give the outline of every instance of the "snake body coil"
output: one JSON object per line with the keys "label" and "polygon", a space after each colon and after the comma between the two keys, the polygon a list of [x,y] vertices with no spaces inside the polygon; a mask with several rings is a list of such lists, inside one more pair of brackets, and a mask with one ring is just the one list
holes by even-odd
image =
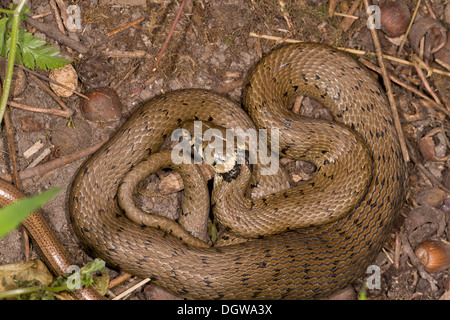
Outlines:
{"label": "snake body coil", "polygon": [[[253,239],[245,243],[217,248],[195,248],[162,231],[133,224],[122,213],[116,202],[116,192],[124,174],[150,154],[159,150],[164,140],[185,121],[196,120],[212,122],[216,125],[228,128],[253,128],[254,124],[243,110],[221,96],[203,90],[186,90],[173,92],[154,98],[136,110],[105,146],[83,164],[75,178],[70,194],[70,212],[75,232],[93,256],[103,258],[111,265],[141,277],[149,277],[159,286],[181,296],[196,299],[265,299],[322,298],[343,287],[362,274],[380,250],[401,207],[405,196],[405,168],[391,113],[379,84],[349,56],[332,48],[316,44],[296,44],[282,47],[273,51],[261,60],[250,75],[244,98],[245,107],[259,127],[268,128],[277,125],[281,132],[281,154],[291,155],[296,147],[299,135],[303,141],[298,152],[317,165],[319,173],[329,165],[336,165],[336,175],[358,177],[364,168],[352,166],[352,160],[364,156],[358,152],[343,151],[339,153],[341,141],[338,135],[350,136],[349,141],[361,141],[370,161],[368,183],[357,204],[351,205],[344,216],[325,225],[302,228],[259,239]],[[330,110],[337,123],[296,118],[284,106],[297,94],[309,95],[323,102]],[[324,192],[315,199],[317,206],[336,192]],[[318,122],[320,128],[332,128],[338,136],[328,136],[320,129],[315,129]],[[289,207],[290,200],[282,209],[289,214],[296,209]],[[325,205],[324,210],[334,211],[332,200]],[[330,184],[335,176],[324,174]],[[328,155],[329,150],[335,150],[333,156]],[[292,125],[297,119],[302,125]],[[340,162],[348,162],[340,169]],[[287,198],[296,196],[290,193]]]}

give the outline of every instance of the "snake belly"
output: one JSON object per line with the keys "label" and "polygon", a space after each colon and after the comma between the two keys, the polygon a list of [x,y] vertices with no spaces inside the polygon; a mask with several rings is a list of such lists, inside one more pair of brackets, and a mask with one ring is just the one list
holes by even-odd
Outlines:
{"label": "snake belly", "polygon": [[[75,232],[90,254],[103,259],[111,265],[140,277],[151,278],[155,284],[177,295],[193,299],[314,299],[326,297],[359,277],[380,251],[405,198],[406,168],[388,104],[380,85],[368,72],[349,56],[335,49],[320,44],[304,43],[284,46],[271,52],[256,65],[246,86],[245,109],[258,111],[262,104],[280,100],[289,101],[290,96],[301,94],[309,95],[324,103],[330,110],[335,120],[350,128],[367,145],[372,161],[372,178],[360,202],[342,218],[320,226],[302,228],[259,239],[252,239],[244,243],[221,247],[197,248],[185,244],[176,237],[157,229],[135,225],[125,218],[116,202],[116,192],[124,174],[148,155],[159,150],[164,140],[186,121],[198,120],[211,122],[218,126],[247,129],[255,127],[246,112],[224,97],[207,91],[191,89],[171,92],[154,98],[137,109],[106,144],[82,165],[74,180],[70,193],[69,204],[71,218]],[[264,112],[251,116],[264,119],[266,128],[271,125]],[[322,132],[308,132],[318,136],[324,144],[333,140],[322,136]],[[286,91],[272,89],[279,85]],[[284,136],[296,134],[285,131]],[[347,174],[359,174],[357,170]]]}

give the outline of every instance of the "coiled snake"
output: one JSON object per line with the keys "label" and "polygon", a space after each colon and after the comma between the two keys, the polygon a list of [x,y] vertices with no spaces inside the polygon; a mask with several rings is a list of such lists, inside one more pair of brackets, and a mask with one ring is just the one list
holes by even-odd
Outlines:
{"label": "coiled snake", "polygon": [[[322,298],[343,287],[362,274],[380,250],[404,201],[406,169],[386,98],[378,82],[351,57],[335,49],[323,45],[306,43],[283,46],[264,56],[251,73],[245,87],[244,104],[252,119],[243,110],[227,99],[211,92],[191,89],[172,92],[156,97],[138,108],[106,144],[82,165],[74,180],[70,195],[70,213],[75,232],[92,256],[103,258],[109,264],[141,277],[149,277],[159,286],[181,296],[196,299],[267,299]],[[268,206],[273,214],[278,214],[270,223],[288,220],[284,215],[298,217],[308,210],[306,203],[319,215],[331,215],[330,222],[320,225],[308,222],[298,229],[283,225],[277,234],[230,246],[198,248],[185,244],[176,237],[158,229],[134,224],[125,217],[116,202],[116,193],[124,174],[150,154],[158,151],[166,138],[183,123],[192,120],[206,121],[225,128],[252,128],[254,121],[259,128],[280,128],[280,154],[300,156],[314,163],[317,168],[316,176],[305,187],[259,200],[259,207]],[[293,96],[300,94],[312,96],[329,108],[336,122],[301,118],[293,114],[288,108]],[[346,211],[338,219],[333,218],[336,207]],[[348,204],[346,199],[356,193],[357,202]],[[334,183],[347,178],[352,179],[333,189]],[[261,203],[278,201],[276,207]],[[233,203],[223,209],[241,206]],[[300,195],[305,193],[305,206]]]}

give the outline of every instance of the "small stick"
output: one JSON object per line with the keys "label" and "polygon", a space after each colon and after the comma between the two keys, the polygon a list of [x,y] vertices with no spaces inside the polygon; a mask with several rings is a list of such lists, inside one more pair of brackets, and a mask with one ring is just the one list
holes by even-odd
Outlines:
{"label": "small stick", "polygon": [[127,29],[143,21],[144,19],[144,17],[142,17],[138,19],[129,23],[126,25],[108,33],[107,34],[108,37],[110,37]]}
{"label": "small stick", "polygon": [[[410,84],[405,83],[395,76],[389,73],[389,76],[392,81],[403,87],[408,90],[412,91],[415,94],[425,99],[430,103],[431,103],[431,106],[440,111],[443,112],[450,117],[450,112],[443,107],[439,105],[431,98],[419,90],[414,87],[409,85]],[[358,61],[359,61],[367,67],[377,72],[377,73],[381,73],[381,71],[379,67],[373,64],[367,60],[363,58],[359,58]]]}
{"label": "small stick", "polygon": [[406,141],[408,148],[411,150],[410,155],[412,162],[416,165],[418,170],[424,174],[431,182],[434,186],[436,186],[441,189],[448,194],[450,194],[450,189],[449,189],[440,182],[433,174],[428,171],[426,167],[419,162],[414,153],[412,150],[414,150],[411,145],[408,141]]}
{"label": "small stick", "polygon": [[395,235],[395,242],[394,259],[394,266],[397,270],[399,267],[400,256],[401,250],[401,243],[398,232],[396,232]]}
{"label": "small stick", "polygon": [[27,17],[26,22],[35,28],[42,32],[48,36],[61,44],[70,48],[82,54],[87,53],[90,49],[77,41],[70,38],[56,28],[51,24],[43,23],[37,20]]}
{"label": "small stick", "polygon": [[132,58],[130,59],[142,58],[151,59],[152,57],[148,52],[140,50],[130,51],[110,50],[106,50],[108,51],[102,51],[102,54],[109,57],[122,58]]}
{"label": "small stick", "polygon": [[138,282],[138,283],[134,285],[120,294],[113,298],[112,300],[120,300],[129,294],[142,286],[146,283],[150,281],[151,279],[149,278],[147,278],[143,280]]}
{"label": "small stick", "polygon": [[58,8],[56,3],[55,0],[50,0],[49,3],[51,7],[52,8],[56,23],[60,31],[65,34],[65,29],[62,20],[61,16],[60,16]]}
{"label": "small stick", "polygon": [[[159,53],[157,58],[153,69],[151,71],[156,72],[158,68],[163,54],[168,45],[169,42],[180,17],[186,2],[186,0],[183,0],[178,11],[174,21],[172,25],[168,35]],[[142,86],[134,90],[134,91],[131,96],[133,97],[140,93],[143,89],[151,84],[157,79],[157,75],[154,75],[148,79]]]}
{"label": "small stick", "polygon": [[[14,183],[17,188],[22,189],[22,184],[19,175],[17,167],[16,150],[14,140],[13,126],[11,122],[10,116],[10,112],[9,108],[6,108],[4,116],[6,131],[7,138],[8,142],[11,166],[12,166],[12,179]],[[30,242],[29,237],[27,231],[23,228],[22,232],[23,236],[24,245],[25,251],[25,260],[30,262]]]}
{"label": "small stick", "polygon": [[[346,17],[347,18],[344,18],[340,24],[340,28],[341,28],[345,31],[347,31],[351,26],[354,23],[355,19]],[[348,11],[347,14],[349,15],[353,15],[354,12],[358,9],[360,2],[360,0],[355,0],[357,1],[354,1],[351,7]]]}
{"label": "small stick", "polygon": [[50,108],[52,109],[42,108],[36,107],[22,104],[14,101],[8,101],[7,104],[13,107],[29,111],[40,113],[44,113],[59,116],[66,118],[70,118],[73,113],[74,112],[70,109],[64,110],[56,109]]}
{"label": "small stick", "polygon": [[64,110],[68,110],[68,106],[61,100],[59,96],[58,96],[47,86],[38,78],[35,75],[31,74],[30,73],[31,78],[45,91],[61,106]]}
{"label": "small stick", "polygon": [[293,23],[292,22],[291,18],[287,10],[286,10],[284,1],[280,0],[279,2],[280,6],[280,10],[283,14],[283,16],[285,20],[288,27],[293,35],[297,34]]}
{"label": "small stick", "polygon": [[[64,166],[82,158],[90,155],[99,149],[106,141],[100,143],[83,150],[74,153],[64,157],[50,161],[36,167],[19,172],[19,176],[22,181],[31,178],[35,176],[41,176],[51,171]],[[9,182],[13,181],[12,180],[11,174],[2,174],[0,177],[1,178]]]}
{"label": "small stick", "polygon": [[178,11],[174,21],[172,25],[168,35],[160,51],[155,64],[153,71],[154,73],[157,69],[161,60],[163,54],[170,40],[181,14],[186,2],[186,0],[183,0]]}
{"label": "small stick", "polygon": [[428,281],[430,285],[433,292],[436,292],[438,289],[436,285],[436,281],[426,272],[424,267],[417,256],[415,254],[410,244],[406,235],[407,234],[401,233],[400,235],[400,239],[402,243],[403,247],[403,250],[407,255],[410,259],[411,262],[418,271],[420,276],[424,279]]}
{"label": "small stick", "polygon": [[[410,160],[409,158],[408,151],[402,129],[395,100],[392,91],[391,83],[384,63],[383,55],[377,32],[374,25],[372,20],[372,25],[370,29],[375,47],[380,67],[382,74],[383,80],[387,93],[388,98],[392,111],[394,117],[394,121],[399,139],[404,159],[407,164]],[[364,4],[367,11],[369,6],[368,0],[364,0]]]}
{"label": "small stick", "polygon": [[[307,41],[302,41],[293,39],[277,37],[278,36],[263,35],[259,35],[253,32],[250,32],[249,36],[253,37],[287,43],[301,43]],[[376,55],[373,52],[354,49],[342,47],[336,47],[336,49],[347,52],[359,55]],[[383,54],[383,58],[399,63],[410,66],[414,66],[412,62],[389,55]],[[428,67],[421,65],[421,67],[430,71],[450,77],[450,72]]]}
{"label": "small stick", "polygon": [[237,80],[231,83],[226,86],[223,86],[215,89],[214,91],[218,93],[226,93],[231,91],[237,88],[242,86],[244,82],[243,80]]}
{"label": "small stick", "polygon": [[108,289],[110,289],[122,283],[131,277],[132,277],[132,275],[128,273],[124,272],[125,273],[122,273],[118,276],[110,281],[108,285]]}
{"label": "small stick", "polygon": [[336,12],[332,15],[339,16],[341,16],[347,18],[353,19],[355,20],[359,19],[359,17],[351,14],[341,13]]}
{"label": "small stick", "polygon": [[416,56],[413,56],[413,63],[416,70],[424,85],[426,89],[430,94],[432,96],[436,103],[442,106],[442,103],[432,89],[429,83],[426,79],[426,77],[423,72],[423,71],[419,66],[419,62],[418,64],[417,59],[420,59]]}
{"label": "small stick", "polygon": [[[61,0],[56,0],[56,2],[60,10],[60,14],[62,18],[63,22],[63,27],[65,26],[66,29],[70,32],[76,32],[77,30],[76,26],[74,26],[70,27],[68,23],[69,19],[69,14],[67,5]],[[65,33],[65,31],[63,28],[62,32]]]}
{"label": "small stick", "polygon": [[120,81],[115,85],[114,85],[113,89],[117,91],[122,83],[131,76],[134,72],[139,66],[141,64],[137,63],[135,65],[130,68],[130,69]]}
{"label": "small stick", "polygon": [[414,21],[421,3],[421,0],[418,0],[414,11],[407,29],[399,47],[397,53],[400,55],[403,49],[403,47],[406,41],[412,25]]}

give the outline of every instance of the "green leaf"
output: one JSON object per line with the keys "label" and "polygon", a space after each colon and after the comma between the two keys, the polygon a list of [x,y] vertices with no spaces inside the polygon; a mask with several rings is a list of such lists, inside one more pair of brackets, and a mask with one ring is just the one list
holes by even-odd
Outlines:
{"label": "green leaf", "polygon": [[49,189],[41,194],[22,199],[10,205],[0,209],[0,239],[9,232],[16,228],[27,216],[39,208],[48,201],[59,192],[62,188],[57,188],[53,189]]}
{"label": "green leaf", "polygon": [[47,46],[45,41],[36,37],[20,28],[18,36],[18,53],[16,56],[16,61],[21,64],[34,71],[35,66],[43,70],[56,69],[64,66],[71,62],[60,56],[59,57],[60,51],[56,50],[51,46]]}

